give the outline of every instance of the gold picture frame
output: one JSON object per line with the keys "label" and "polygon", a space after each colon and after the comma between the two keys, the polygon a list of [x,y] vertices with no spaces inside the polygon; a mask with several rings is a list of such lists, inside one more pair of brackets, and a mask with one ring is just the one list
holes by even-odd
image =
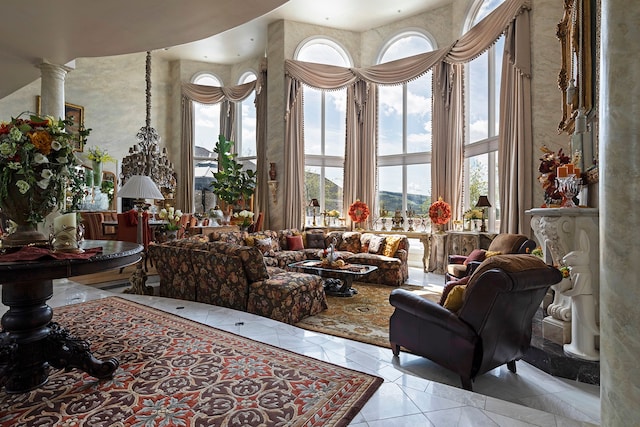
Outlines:
{"label": "gold picture frame", "polygon": [[[84,148],[84,140],[80,137],[79,131],[84,125],[84,107],[76,104],[65,102],[65,119],[69,119],[73,121],[72,125],[67,126],[66,130],[75,136],[74,141],[74,151],[79,152],[83,152]],[[41,98],[38,94],[36,97],[36,110],[37,114],[41,114]]]}

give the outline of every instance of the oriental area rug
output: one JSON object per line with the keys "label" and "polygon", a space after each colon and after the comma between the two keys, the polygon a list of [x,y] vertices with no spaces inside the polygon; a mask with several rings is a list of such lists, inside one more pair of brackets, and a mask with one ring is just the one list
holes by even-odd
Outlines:
{"label": "oriental area rug", "polygon": [[[352,287],[359,292],[352,297],[327,296],[328,309],[316,315],[308,317],[295,324],[297,327],[379,346],[390,348],[389,339],[389,320],[395,308],[389,302],[389,296],[392,290],[398,288],[387,285],[355,282]],[[441,292],[427,289],[422,286],[410,285],[405,285],[398,287],[418,294],[435,302],[440,300]]]}
{"label": "oriental area rug", "polygon": [[90,338],[92,351],[97,358],[117,357],[120,364],[112,379],[100,381],[78,370],[51,370],[48,382],[35,390],[22,394],[9,394],[0,390],[0,425],[33,426],[299,426],[346,426],[360,410],[382,382],[380,378],[297,354],[182,318],[117,297],[112,297],[54,309],[54,319],[78,337]]}

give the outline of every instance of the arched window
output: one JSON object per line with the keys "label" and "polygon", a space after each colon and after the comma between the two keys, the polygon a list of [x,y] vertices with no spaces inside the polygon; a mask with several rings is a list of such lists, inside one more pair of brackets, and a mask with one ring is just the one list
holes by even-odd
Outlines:
{"label": "arched window", "polygon": [[[378,206],[393,215],[394,210],[400,210],[405,217],[407,211],[413,211],[415,216],[426,214],[431,203],[432,88],[432,72],[405,84],[396,86],[379,86],[378,107]],[[379,56],[378,64],[434,50],[435,44],[423,30],[405,30],[390,39],[383,48]]]}
{"label": "arched window", "polygon": [[[344,162],[346,131],[346,89],[331,91],[322,91],[305,86],[303,89],[304,105],[305,188],[305,200],[318,199],[320,206],[315,212],[335,210],[344,213],[343,204]],[[338,43],[326,38],[313,38],[302,43],[297,50],[295,59],[303,61],[321,63],[345,67],[352,67],[351,59],[346,52]],[[313,213],[310,209],[307,213],[307,225],[313,225]]]}
{"label": "arched window", "polygon": [[[504,44],[504,37],[501,37],[496,44],[483,54],[468,64],[465,74],[466,118],[465,162],[464,205],[466,209],[475,206],[480,195],[487,195],[492,205],[488,210],[489,230],[498,230],[500,221],[497,160],[498,154],[499,108],[499,94],[501,79],[501,67]],[[466,20],[464,29],[465,33],[505,1],[503,0],[477,0],[472,4]]]}
{"label": "arched window", "polygon": [[[217,171],[217,158],[213,150],[220,134],[220,104],[205,105],[194,102],[194,201],[193,212],[206,212],[214,202],[214,197],[210,184],[213,179],[213,172]],[[208,73],[200,73],[192,79],[193,83],[211,86],[222,86],[221,82],[215,75]]]}

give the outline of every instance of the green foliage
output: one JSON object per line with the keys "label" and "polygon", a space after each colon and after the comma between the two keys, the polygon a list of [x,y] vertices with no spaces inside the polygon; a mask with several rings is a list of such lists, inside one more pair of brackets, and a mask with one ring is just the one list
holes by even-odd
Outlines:
{"label": "green foliage", "polygon": [[231,151],[235,142],[227,140],[223,135],[220,135],[213,152],[218,153],[218,171],[213,173],[215,179],[211,183],[214,192],[218,197],[229,205],[233,205],[239,200],[249,200],[254,193],[257,179],[255,171],[249,170],[243,170],[243,165],[236,161],[236,154]]}

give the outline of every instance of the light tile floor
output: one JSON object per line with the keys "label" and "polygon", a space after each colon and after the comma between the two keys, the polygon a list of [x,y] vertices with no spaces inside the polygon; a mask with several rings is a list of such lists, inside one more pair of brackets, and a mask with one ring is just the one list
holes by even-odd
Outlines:
{"label": "light tile floor", "polygon": [[[517,363],[518,373],[514,375],[503,366],[475,379],[473,393],[460,388],[457,376],[424,358],[402,352],[399,358],[393,358],[391,350],[305,330],[258,316],[210,305],[158,297],[122,294],[121,290],[107,291],[77,284],[68,280],[58,280],[54,287],[54,295],[48,304],[55,307],[116,295],[224,330],[299,353],[384,378],[385,382],[349,425],[358,427],[421,426],[543,426],[547,427],[591,426],[600,424],[600,410],[599,387],[553,377],[522,361]],[[409,283],[442,288],[443,276],[423,273],[421,269],[412,268]],[[7,308],[0,304],[0,315]]]}

